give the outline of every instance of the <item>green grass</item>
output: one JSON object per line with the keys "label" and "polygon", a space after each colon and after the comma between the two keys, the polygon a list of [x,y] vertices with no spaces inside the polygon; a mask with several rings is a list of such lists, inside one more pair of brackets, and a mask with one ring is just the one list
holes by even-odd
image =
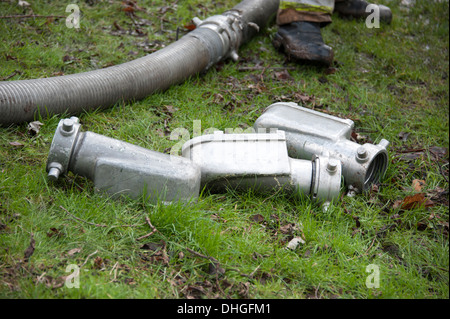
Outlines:
{"label": "green grass", "polygon": [[[362,21],[343,20],[334,15],[332,24],[322,30],[324,39],[335,51],[335,69],[330,70],[289,62],[271,46],[271,38],[277,28],[271,25],[240,49],[241,60],[237,63],[226,61],[167,90],[132,103],[119,103],[110,109],[80,114],[81,128],[165,153],[182,140],[169,138],[176,129],[185,128],[193,138],[195,121],[201,121],[200,133],[209,128],[226,129],[249,129],[268,105],[278,101],[290,101],[356,121],[354,130],[364,138],[358,142],[377,142],[384,138],[390,141],[390,162],[385,178],[370,193],[349,197],[343,188],[341,198],[326,211],[308,198],[285,193],[259,194],[252,191],[210,194],[206,189],[195,204],[152,205],[142,200],[116,199],[95,192],[91,181],[71,173],[54,184],[46,180],[45,164],[56,125],[64,115],[36,119],[44,124],[37,135],[29,135],[26,123],[0,129],[0,298],[278,298],[331,298],[360,299],[381,298],[448,299],[449,259],[448,239],[449,53],[448,1],[419,1],[410,8],[403,7],[398,0],[386,2],[394,12],[393,24],[376,29],[367,29]],[[130,61],[175,41],[176,29],[185,25],[195,16],[202,18],[225,11],[239,1],[178,1],[177,7],[168,7],[164,1],[141,1],[137,4],[148,11],[135,13],[148,21],[139,26],[142,37],[126,33],[136,27],[122,9],[121,1],[74,1],[82,10],[81,29],[67,29],[63,19],[0,19],[0,79],[17,80],[76,73]],[[397,203],[415,192],[412,185],[415,179],[425,181],[422,191],[434,206],[403,209]],[[34,15],[65,15],[66,1],[29,1]],[[80,287],[70,289],[64,285],[68,265],[81,266]],[[30,14],[30,8],[21,8],[13,1],[2,1],[0,7],[1,15]],[[368,265],[379,266],[380,288],[367,288]],[[293,251],[286,249],[287,242],[297,235],[306,241]],[[157,232],[142,241],[137,239],[151,231],[144,217],[149,217]],[[32,237],[35,243],[34,252],[27,261],[23,257]],[[243,67],[253,67],[259,63],[265,70],[239,71]],[[291,77],[285,79],[277,73],[285,68]],[[172,114],[167,111],[167,105],[176,108]],[[301,96],[311,98],[302,104]]]}

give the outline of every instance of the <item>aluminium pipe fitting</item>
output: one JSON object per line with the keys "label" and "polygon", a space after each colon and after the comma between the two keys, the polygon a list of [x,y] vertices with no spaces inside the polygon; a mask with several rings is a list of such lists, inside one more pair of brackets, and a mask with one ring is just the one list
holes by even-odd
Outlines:
{"label": "aluminium pipe fitting", "polygon": [[341,180],[341,163],[336,159],[314,155],[311,160],[301,160],[288,157],[284,131],[256,134],[224,134],[220,131],[194,138],[185,143],[182,148],[182,157],[160,153],[91,132],[81,132],[78,118],[72,117],[60,121],[54,135],[48,157],[46,169],[50,180],[57,180],[59,176],[69,171],[92,180],[96,189],[114,195],[126,195],[132,198],[137,198],[143,195],[153,202],[157,199],[167,202],[180,200],[189,201],[198,197],[200,188],[207,186],[216,191],[224,191],[228,187],[244,189],[251,188],[262,191],[270,191],[280,188],[308,195],[319,202],[330,202],[339,195]]}
{"label": "aluminium pipe fitting", "polygon": [[342,163],[342,172],[345,184],[355,187],[357,192],[367,191],[373,183],[377,183],[384,175],[388,165],[388,156],[387,149],[389,142],[383,138],[377,145],[368,143],[361,145],[350,140],[352,129],[355,123],[349,119],[343,119],[302,107],[294,103],[281,102],[270,105],[265,111],[255,122],[254,126],[256,130],[277,128],[286,132],[286,138],[289,156],[303,159],[310,158],[314,155],[327,155],[338,160]]}
{"label": "aluminium pipe fitting", "polygon": [[159,200],[166,202],[179,200],[187,202],[198,198],[200,183],[200,168],[190,161],[182,157],[169,155],[150,150],[121,141],[90,132],[81,132],[78,118],[72,117],[60,121],[54,135],[48,157],[46,169],[50,180],[57,180],[60,175],[65,174],[69,171],[88,178],[93,181],[96,189],[114,195],[126,195],[132,198],[138,198],[143,195],[152,202]]}
{"label": "aluminium pipe fitting", "polygon": [[221,131],[217,131],[212,134],[195,137],[185,143],[182,147],[182,156],[191,160],[201,168],[201,189],[205,186],[216,192],[224,191],[228,188],[239,189],[254,189],[258,191],[271,191],[280,189],[302,193],[321,203],[329,202],[338,197],[341,183],[341,164],[338,160],[324,156],[311,156],[312,160],[305,160],[289,158],[287,151],[285,133],[281,131],[269,133],[257,133],[225,134]]}

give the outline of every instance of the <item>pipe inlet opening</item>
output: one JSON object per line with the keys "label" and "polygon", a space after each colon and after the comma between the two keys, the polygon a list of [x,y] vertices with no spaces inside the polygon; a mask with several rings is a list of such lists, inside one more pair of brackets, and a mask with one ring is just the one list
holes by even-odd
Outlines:
{"label": "pipe inlet opening", "polygon": [[371,184],[377,183],[386,171],[388,162],[388,158],[386,154],[382,152],[379,152],[373,159],[370,163],[365,176],[364,187],[365,190],[369,188]]}

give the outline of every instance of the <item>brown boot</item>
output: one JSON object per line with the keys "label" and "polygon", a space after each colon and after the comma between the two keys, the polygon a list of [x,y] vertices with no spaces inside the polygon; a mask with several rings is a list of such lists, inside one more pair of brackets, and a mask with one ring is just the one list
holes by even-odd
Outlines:
{"label": "brown boot", "polygon": [[289,59],[317,64],[322,64],[328,66],[332,63],[334,55],[332,48],[325,44],[322,37],[319,23],[313,22],[301,21],[279,26],[278,32],[274,35],[273,44],[275,48],[285,53]]}
{"label": "brown boot", "polygon": [[[334,11],[340,13],[338,14],[344,17],[359,18],[366,18],[374,11],[370,10],[366,13],[366,8],[370,3],[363,0],[347,0],[345,1],[336,1],[335,4]],[[388,24],[391,23],[392,17],[392,13],[389,7],[382,5],[377,5],[379,9],[380,21],[384,22]]]}

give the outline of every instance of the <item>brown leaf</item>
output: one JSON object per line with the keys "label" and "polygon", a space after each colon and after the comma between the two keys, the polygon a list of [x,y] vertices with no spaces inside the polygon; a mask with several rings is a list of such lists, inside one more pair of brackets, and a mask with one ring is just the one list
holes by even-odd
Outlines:
{"label": "brown leaf", "polygon": [[291,80],[292,78],[287,70],[286,69],[278,72],[277,71],[275,73],[274,71],[276,79],[282,81]]}
{"label": "brown leaf", "polygon": [[293,224],[290,223],[283,226],[280,226],[280,232],[284,234],[291,234],[293,231]]}
{"label": "brown leaf", "polygon": [[399,133],[398,136],[399,139],[404,142],[405,141],[406,141],[411,133],[407,132],[403,132],[403,131]]}
{"label": "brown leaf", "polygon": [[427,198],[426,198],[424,193],[418,193],[413,195],[405,197],[400,204],[400,208],[406,210],[411,210],[422,206],[429,207],[433,206],[434,204],[432,201]]}
{"label": "brown leaf", "polygon": [[81,248],[74,248],[72,249],[67,252],[67,256],[71,256],[75,254],[80,252],[81,250]]}
{"label": "brown leaf", "polygon": [[252,216],[251,215],[251,220],[255,222],[260,223],[264,222],[265,220],[264,216],[263,216],[260,214],[256,214]]}
{"label": "brown leaf", "polygon": [[171,105],[165,105],[165,109],[166,108],[168,113],[172,114],[176,112],[175,111],[179,110],[175,107]]}
{"label": "brown leaf", "polygon": [[422,187],[426,184],[425,181],[417,179],[414,179],[412,183],[412,188],[413,186],[414,191],[419,192],[423,191],[422,190]]}
{"label": "brown leaf", "polygon": [[28,247],[25,251],[24,254],[24,261],[28,261],[30,257],[31,257],[34,252],[35,248],[35,244],[34,235],[31,233],[30,243]]}
{"label": "brown leaf", "polygon": [[22,147],[25,145],[19,142],[15,141],[13,142],[9,142],[9,144],[15,147]]}
{"label": "brown leaf", "polygon": [[98,256],[94,260],[94,269],[101,269],[105,267],[105,264],[103,258],[102,258]]}
{"label": "brown leaf", "polygon": [[192,31],[196,29],[196,25],[193,23],[189,23],[191,24],[184,25],[184,28],[190,31]]}
{"label": "brown leaf", "polygon": [[132,13],[136,10],[131,6],[125,6],[123,9],[123,11]]}
{"label": "brown leaf", "polygon": [[337,69],[334,67],[330,67],[328,68],[324,71],[326,75],[328,75],[336,73]]}
{"label": "brown leaf", "polygon": [[50,227],[50,232],[47,233],[47,236],[50,237],[60,237],[64,235],[56,228],[52,227],[51,229]]}
{"label": "brown leaf", "polygon": [[218,104],[224,101],[224,99],[223,95],[219,93],[216,93],[212,96],[214,97],[213,102],[213,103]]}
{"label": "brown leaf", "polygon": [[12,56],[8,54],[6,56],[6,61],[13,60],[17,60],[17,58]]}

